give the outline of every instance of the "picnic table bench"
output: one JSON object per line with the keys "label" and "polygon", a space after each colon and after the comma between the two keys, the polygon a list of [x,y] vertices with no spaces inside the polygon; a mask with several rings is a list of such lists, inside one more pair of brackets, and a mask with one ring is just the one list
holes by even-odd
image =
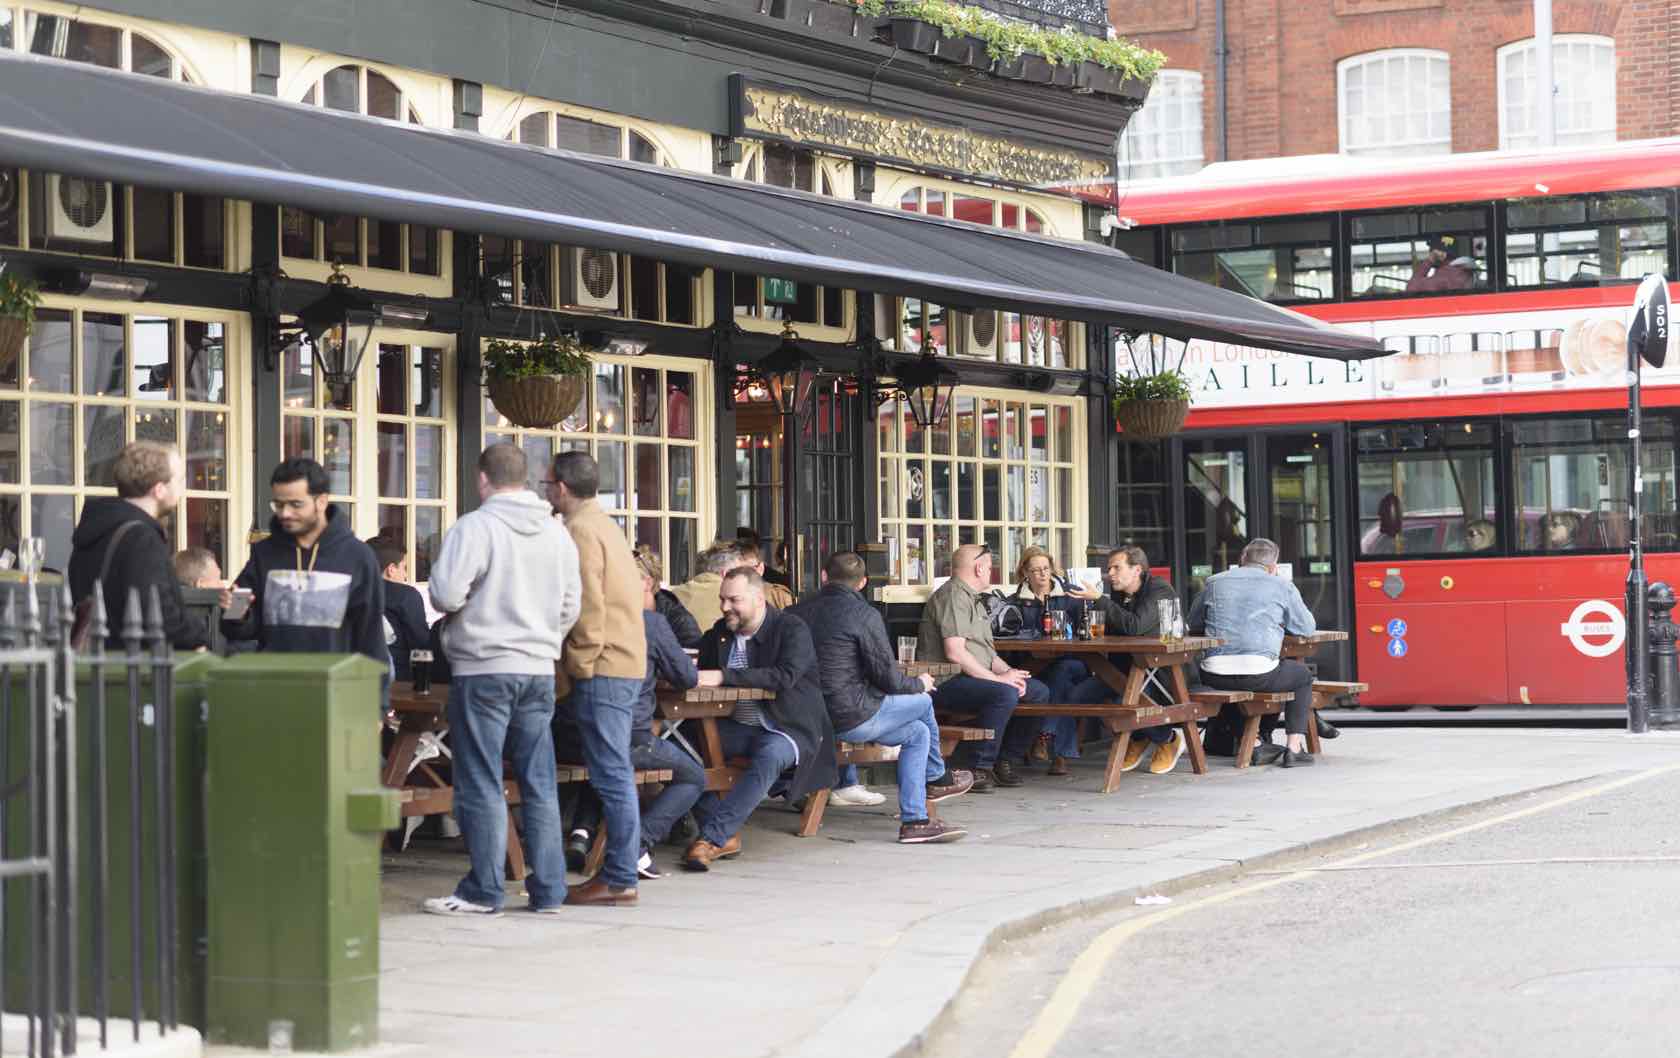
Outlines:
{"label": "picnic table bench", "polygon": [[[1252,761],[1252,753],[1258,743],[1261,724],[1264,717],[1279,715],[1293,698],[1291,692],[1259,692],[1237,706],[1245,722],[1236,747],[1235,768],[1248,768]],[[1349,637],[1344,630],[1320,630],[1309,635],[1285,636],[1280,652],[1282,657],[1298,659],[1309,655],[1324,643],[1344,641]],[[1370,688],[1364,682],[1314,681],[1311,710],[1316,720],[1316,712],[1341,698],[1353,696]],[[1306,736],[1308,751],[1316,756],[1322,752],[1322,741],[1315,722],[1309,723]]]}

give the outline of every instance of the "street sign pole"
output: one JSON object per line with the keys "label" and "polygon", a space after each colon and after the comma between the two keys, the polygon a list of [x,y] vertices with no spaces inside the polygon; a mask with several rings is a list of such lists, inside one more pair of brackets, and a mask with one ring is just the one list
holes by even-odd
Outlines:
{"label": "street sign pole", "polygon": [[1649,720],[1649,644],[1647,628],[1647,580],[1644,567],[1641,516],[1643,481],[1641,465],[1641,362],[1661,367],[1666,357],[1669,335],[1669,300],[1667,284],[1662,276],[1647,275],[1637,291],[1627,337],[1627,375],[1629,386],[1628,432],[1629,446],[1629,517],[1630,563],[1627,581],[1627,722],[1629,733],[1646,733]]}

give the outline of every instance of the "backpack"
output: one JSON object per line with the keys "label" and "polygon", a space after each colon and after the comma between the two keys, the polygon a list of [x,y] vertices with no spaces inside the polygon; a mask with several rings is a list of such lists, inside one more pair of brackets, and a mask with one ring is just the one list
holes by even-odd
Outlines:
{"label": "backpack", "polygon": [[994,592],[988,592],[981,595],[994,637],[1012,638],[1020,636],[1026,626],[1025,617],[1020,606],[1001,595]]}
{"label": "backpack", "polygon": [[[75,604],[73,624],[71,634],[71,649],[78,653],[84,653],[88,647],[93,617],[94,591],[90,588],[89,594]],[[112,559],[116,552],[118,543],[126,531],[138,523],[134,521],[126,521],[112,533],[94,585],[101,585],[108,576]],[[109,609],[112,601],[107,598],[107,624],[115,627],[109,619]],[[126,607],[126,599],[120,602]]]}

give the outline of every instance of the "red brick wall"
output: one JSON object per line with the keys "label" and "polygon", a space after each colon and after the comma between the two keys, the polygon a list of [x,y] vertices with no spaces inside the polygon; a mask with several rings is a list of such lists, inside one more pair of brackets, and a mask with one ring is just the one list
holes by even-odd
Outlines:
{"label": "red brick wall", "polygon": [[[1247,0],[1227,0],[1229,159],[1337,152],[1336,62],[1346,57],[1386,48],[1410,47],[1446,50],[1450,57],[1454,151],[1492,150],[1498,147],[1497,48],[1533,35],[1530,0]],[[1670,28],[1680,15],[1680,0],[1554,0],[1554,32],[1602,34],[1617,40],[1619,139],[1670,135],[1680,129],[1680,33]],[[1167,53],[1170,68],[1199,70],[1204,74],[1204,155],[1210,162],[1218,158],[1214,0],[1109,0],[1110,18],[1119,33]]]}

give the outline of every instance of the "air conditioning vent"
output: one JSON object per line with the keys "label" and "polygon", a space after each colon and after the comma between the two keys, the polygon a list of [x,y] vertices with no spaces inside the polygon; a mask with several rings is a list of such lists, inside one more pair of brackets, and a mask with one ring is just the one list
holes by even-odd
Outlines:
{"label": "air conditioning vent", "polygon": [[959,334],[959,350],[961,355],[996,359],[998,349],[998,313],[994,310],[982,310],[971,313],[958,314],[962,322]]}
{"label": "air conditioning vent", "polygon": [[594,248],[568,248],[563,251],[564,262],[562,299],[567,307],[579,307],[618,313],[621,305],[620,290],[621,273],[619,255],[613,252]]}
{"label": "air conditioning vent", "polygon": [[111,242],[114,234],[113,188],[110,182],[53,174],[46,174],[47,237],[51,240],[94,242]]}

